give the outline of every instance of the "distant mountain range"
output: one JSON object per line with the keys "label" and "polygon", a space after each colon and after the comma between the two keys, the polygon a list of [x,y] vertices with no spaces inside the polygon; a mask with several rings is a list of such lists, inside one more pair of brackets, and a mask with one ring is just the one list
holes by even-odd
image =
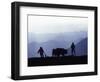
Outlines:
{"label": "distant mountain range", "polygon": [[73,32],[59,33],[52,33],[44,34],[40,34],[28,33],[28,43],[35,42],[39,43],[51,41],[49,40],[61,41],[59,40],[63,41],[63,40],[68,42],[76,40],[75,41],[75,42],[80,40],[86,37],[87,37],[87,32],[85,31],[81,31],[77,32]]}
{"label": "distant mountain range", "polygon": [[87,32],[72,32],[70,33],[55,34],[48,34],[44,35],[43,33],[42,35],[36,34],[38,35],[34,34],[29,34],[28,37],[29,35],[28,40],[28,55],[29,59],[31,57],[39,57],[39,53],[38,55],[37,52],[41,45],[42,48],[43,47],[44,50],[47,56],[51,56],[52,52],[52,49],[57,48],[63,48],[68,49],[68,55],[71,55],[70,48],[71,43],[74,42],[76,46],[76,50],[77,56],[84,55],[88,54],[87,53]]}

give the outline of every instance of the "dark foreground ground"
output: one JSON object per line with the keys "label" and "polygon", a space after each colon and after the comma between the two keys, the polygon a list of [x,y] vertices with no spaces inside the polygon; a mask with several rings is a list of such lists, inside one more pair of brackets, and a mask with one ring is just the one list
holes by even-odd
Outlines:
{"label": "dark foreground ground", "polygon": [[39,58],[29,58],[28,61],[28,66],[44,66],[57,65],[69,65],[82,64],[87,64],[88,62],[87,58],[88,60],[87,56],[67,56],[63,57],[53,57]]}

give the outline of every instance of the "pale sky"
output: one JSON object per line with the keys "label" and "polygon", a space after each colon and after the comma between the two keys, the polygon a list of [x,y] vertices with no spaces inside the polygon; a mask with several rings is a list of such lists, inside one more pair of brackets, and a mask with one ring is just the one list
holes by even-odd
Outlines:
{"label": "pale sky", "polygon": [[61,17],[57,16],[59,17],[49,16],[37,16],[31,15],[29,16],[28,17],[28,32],[36,33],[37,34],[38,33],[39,34],[43,33],[41,34],[46,33],[62,33],[67,32],[82,31],[87,31],[88,27],[88,18],[84,18],[74,17]]}

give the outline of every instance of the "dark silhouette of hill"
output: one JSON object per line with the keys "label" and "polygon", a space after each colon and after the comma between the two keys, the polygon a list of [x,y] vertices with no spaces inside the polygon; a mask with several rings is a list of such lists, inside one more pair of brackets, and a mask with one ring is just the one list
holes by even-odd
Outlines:
{"label": "dark silhouette of hill", "polygon": [[29,67],[34,66],[47,66],[50,65],[48,66],[53,65],[70,65],[83,64],[87,64],[88,63],[87,58],[87,56],[66,56],[62,57],[53,57],[39,58],[28,58],[28,66],[31,66]]}
{"label": "dark silhouette of hill", "polygon": [[76,46],[76,50],[77,52],[76,53],[78,56],[83,55],[87,55],[88,44],[88,40],[89,39],[85,38],[79,42]]}

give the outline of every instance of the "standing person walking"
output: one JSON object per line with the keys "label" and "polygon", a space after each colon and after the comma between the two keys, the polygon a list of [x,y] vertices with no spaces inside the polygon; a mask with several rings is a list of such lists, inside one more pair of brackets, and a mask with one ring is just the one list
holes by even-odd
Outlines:
{"label": "standing person walking", "polygon": [[76,53],[75,49],[75,45],[74,42],[72,42],[71,47],[71,53],[73,57]]}
{"label": "standing person walking", "polygon": [[40,47],[38,51],[39,54],[40,52],[40,57],[43,58],[44,57],[43,53],[44,55],[44,51],[42,47]]}

